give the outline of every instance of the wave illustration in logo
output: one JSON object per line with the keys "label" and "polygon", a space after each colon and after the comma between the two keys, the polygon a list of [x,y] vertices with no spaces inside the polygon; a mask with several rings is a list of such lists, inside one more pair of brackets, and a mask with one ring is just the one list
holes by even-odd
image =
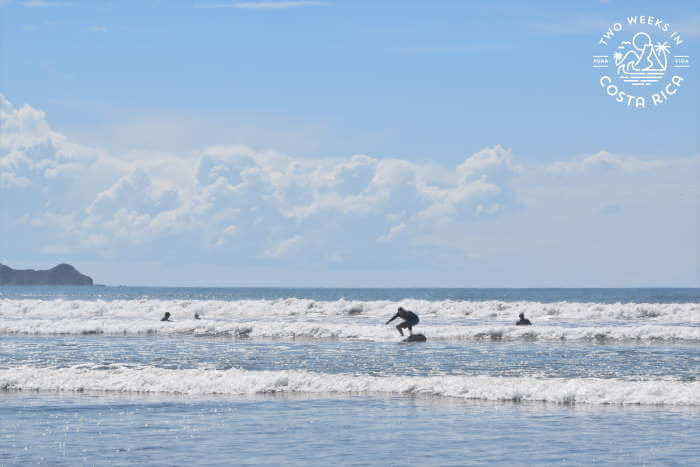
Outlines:
{"label": "wave illustration in logo", "polygon": [[625,82],[635,86],[648,86],[662,80],[667,69],[670,50],[668,42],[653,44],[650,35],[644,32],[637,32],[631,41],[621,41],[613,55],[618,76]]}

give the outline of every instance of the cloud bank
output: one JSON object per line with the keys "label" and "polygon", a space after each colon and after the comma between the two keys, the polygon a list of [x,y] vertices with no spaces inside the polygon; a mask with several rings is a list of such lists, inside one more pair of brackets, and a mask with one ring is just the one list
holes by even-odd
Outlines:
{"label": "cloud bank", "polygon": [[[308,159],[242,145],[210,146],[188,155],[139,151],[116,155],[102,149],[77,144],[51,128],[43,112],[28,105],[17,107],[0,97],[0,220],[4,227],[4,257],[11,251],[17,257],[76,257],[90,260],[208,262],[232,264],[332,265],[336,267],[453,268],[510,258],[511,263],[523,254],[542,255],[541,262],[552,263],[563,249],[573,249],[583,235],[599,241],[600,234],[589,230],[612,225],[608,218],[622,219],[637,226],[640,211],[666,210],[655,219],[667,219],[686,231],[674,241],[684,248],[696,248],[689,239],[698,232],[695,223],[679,220],[697,205],[697,185],[686,174],[700,167],[698,157],[653,160],[604,152],[538,166],[524,166],[510,150],[498,145],[483,149],[452,166],[359,154],[343,157]],[[649,233],[608,231],[611,246],[625,244],[640,247],[639,239],[650,241]],[[674,236],[650,226],[659,243],[671,242]],[[694,260],[685,260],[683,268],[692,270]],[[678,252],[672,246],[674,262]]]}

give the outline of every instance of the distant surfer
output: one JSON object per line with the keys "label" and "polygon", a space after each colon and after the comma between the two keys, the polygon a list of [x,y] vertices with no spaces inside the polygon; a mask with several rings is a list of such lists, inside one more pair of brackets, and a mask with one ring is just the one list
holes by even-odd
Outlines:
{"label": "distant surfer", "polygon": [[199,313],[195,312],[194,315],[194,319],[196,320],[200,320],[200,316]]}
{"label": "distant surfer", "polygon": [[521,312],[519,315],[520,320],[516,322],[516,325],[529,325],[533,324],[529,320],[525,318],[524,312]]}
{"label": "distant surfer", "polygon": [[171,321],[170,316],[171,316],[170,312],[165,312],[164,316],[161,319],[162,322],[169,322]]}
{"label": "distant surfer", "polygon": [[399,306],[397,313],[384,324],[388,324],[397,318],[402,318],[404,321],[396,326],[396,328],[403,337],[403,329],[408,329],[410,335],[413,335],[412,331],[412,327],[419,323],[419,319],[417,315],[413,312],[405,309]]}

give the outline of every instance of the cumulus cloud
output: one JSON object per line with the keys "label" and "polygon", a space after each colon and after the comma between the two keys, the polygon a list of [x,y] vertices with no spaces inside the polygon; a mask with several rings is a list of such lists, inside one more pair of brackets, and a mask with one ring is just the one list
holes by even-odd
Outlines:
{"label": "cumulus cloud", "polygon": [[[585,174],[595,167],[630,177],[653,177],[654,169],[672,168],[674,161],[654,161],[602,152],[586,157],[533,168],[523,167],[511,150],[498,145],[482,149],[451,166],[360,154],[333,158],[309,159],[243,145],[210,146],[188,155],[141,151],[121,155],[76,143],[51,128],[44,113],[28,105],[16,107],[0,95],[0,197],[3,201],[0,217],[5,233],[16,251],[79,255],[90,258],[134,258],[157,261],[170,255],[181,261],[224,261],[231,264],[252,264],[264,260],[353,265],[353,261],[393,262],[419,247],[423,258],[443,258],[440,262],[502,251],[487,242],[513,243],[502,239],[503,233],[479,230],[499,219],[516,216],[520,211],[538,206],[581,212],[591,195],[591,182],[563,185],[561,174]],[[632,212],[640,187],[637,179],[608,193],[600,190],[591,214],[600,216],[601,206],[624,205],[624,210],[606,211],[608,219],[620,212]],[[685,160],[684,173],[698,165],[698,158]],[[521,234],[522,227],[509,226],[509,235]],[[541,225],[551,225],[550,216],[543,215]],[[675,192],[665,196],[672,200]]]}
{"label": "cumulus cloud", "polygon": [[[101,150],[76,144],[51,129],[44,113],[27,105],[17,109],[2,97],[0,111],[2,128],[1,187],[26,200],[20,211],[35,221],[33,225],[50,231],[54,247],[113,256],[126,249],[151,245],[176,237],[193,252],[220,249],[250,257],[283,258],[300,249],[310,250],[312,257],[337,263],[355,244],[383,242],[425,234],[453,222],[474,219],[492,204],[507,205],[507,177],[519,171],[511,152],[497,145],[466,158],[456,168],[389,158],[381,159],[366,155],[312,160],[269,151],[261,151],[242,145],[208,147],[201,150],[196,158],[183,158],[172,154],[144,153],[116,156]],[[345,235],[344,249],[333,244]],[[288,231],[300,232],[290,238]]]}

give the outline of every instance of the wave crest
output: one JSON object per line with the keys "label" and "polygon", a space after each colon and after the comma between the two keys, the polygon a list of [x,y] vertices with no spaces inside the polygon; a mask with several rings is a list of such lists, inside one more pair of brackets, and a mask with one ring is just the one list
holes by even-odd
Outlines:
{"label": "wave crest", "polygon": [[[297,339],[394,341],[399,337],[394,328],[380,324],[367,325],[344,323],[323,323],[312,321],[281,322],[277,321],[251,321],[239,322],[204,320],[186,320],[164,323],[157,320],[94,319],[90,320],[74,319],[52,320],[22,319],[0,321],[0,334],[9,335],[119,335],[138,336],[161,335],[180,335],[200,337],[216,337],[273,339],[290,340]],[[626,325],[584,326],[536,325],[531,326],[497,325],[421,325],[419,329],[431,340],[456,341],[539,341],[574,341],[604,343],[609,342],[644,342],[695,343],[700,342],[700,326]]]}
{"label": "wave crest", "polygon": [[522,312],[535,322],[545,323],[560,322],[592,322],[633,321],[663,323],[700,323],[700,304],[694,303],[625,303],[605,304],[568,302],[546,303],[527,301],[512,302],[492,301],[435,301],[407,299],[399,302],[385,301],[353,301],[349,300],[317,301],[307,299],[288,298],[276,300],[242,300],[228,301],[206,300],[201,301],[145,299],[104,301],[72,300],[0,299],[0,318],[51,319],[158,319],[167,311],[176,319],[190,318],[196,313],[207,318],[221,320],[284,319],[327,320],[331,319],[384,320],[395,313],[397,307],[402,306],[416,311],[421,317],[446,323],[469,321],[515,321],[518,314]]}
{"label": "wave crest", "polygon": [[573,379],[553,378],[475,376],[381,376],[315,373],[302,371],[266,371],[191,369],[165,369],[149,366],[137,367],[109,366],[78,366],[66,368],[47,368],[23,367],[0,369],[0,388],[7,391],[44,391],[142,393],[165,393],[189,395],[239,395],[285,393],[351,395],[360,394],[418,395],[490,401],[545,402],[564,404],[618,404],[699,406],[700,402],[700,382],[667,380],[633,381],[614,379],[580,378]]}

